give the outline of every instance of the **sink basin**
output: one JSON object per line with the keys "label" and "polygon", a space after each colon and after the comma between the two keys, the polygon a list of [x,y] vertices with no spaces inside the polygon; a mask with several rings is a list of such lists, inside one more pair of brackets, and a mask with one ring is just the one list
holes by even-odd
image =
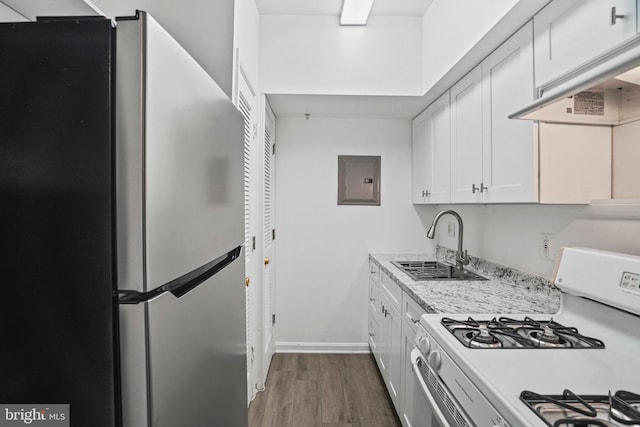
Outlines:
{"label": "sink basin", "polygon": [[448,280],[488,280],[488,279],[469,271],[465,271],[461,272],[455,268],[455,266],[434,261],[392,261],[391,263],[408,275],[414,280],[418,281],[435,280],[443,281]]}

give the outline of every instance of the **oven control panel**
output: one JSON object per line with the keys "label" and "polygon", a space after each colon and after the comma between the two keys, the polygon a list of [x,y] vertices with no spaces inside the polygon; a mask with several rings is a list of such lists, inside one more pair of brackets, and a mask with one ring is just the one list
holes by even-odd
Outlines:
{"label": "oven control panel", "polygon": [[624,290],[629,291],[640,294],[640,274],[628,272],[623,272],[619,287]]}

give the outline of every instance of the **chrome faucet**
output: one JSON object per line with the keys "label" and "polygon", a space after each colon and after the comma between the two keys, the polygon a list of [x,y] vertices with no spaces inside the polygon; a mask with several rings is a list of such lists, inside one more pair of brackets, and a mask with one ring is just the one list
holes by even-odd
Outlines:
{"label": "chrome faucet", "polygon": [[462,219],[458,213],[452,210],[442,210],[436,214],[427,232],[427,238],[434,239],[436,226],[440,218],[445,214],[449,214],[455,217],[458,223],[459,228],[458,241],[458,247],[455,260],[456,260],[456,267],[459,271],[463,271],[465,265],[468,265],[470,261],[466,250],[463,251],[463,224]]}

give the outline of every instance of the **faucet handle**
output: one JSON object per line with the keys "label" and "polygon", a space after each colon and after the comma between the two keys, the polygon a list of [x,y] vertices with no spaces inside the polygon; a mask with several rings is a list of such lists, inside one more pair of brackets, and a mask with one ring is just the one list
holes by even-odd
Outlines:
{"label": "faucet handle", "polygon": [[468,256],[468,251],[466,250],[463,251],[465,252],[458,252],[456,255],[456,261],[464,265],[468,265],[470,262],[470,260]]}

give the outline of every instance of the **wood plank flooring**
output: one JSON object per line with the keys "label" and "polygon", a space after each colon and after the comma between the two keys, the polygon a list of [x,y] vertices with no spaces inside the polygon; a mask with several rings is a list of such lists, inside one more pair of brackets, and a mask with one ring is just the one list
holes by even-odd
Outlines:
{"label": "wood plank flooring", "polygon": [[373,358],[370,354],[295,354],[279,353],[274,355],[268,375],[265,390],[258,393],[249,408],[249,427],[401,427],[383,384]]}

